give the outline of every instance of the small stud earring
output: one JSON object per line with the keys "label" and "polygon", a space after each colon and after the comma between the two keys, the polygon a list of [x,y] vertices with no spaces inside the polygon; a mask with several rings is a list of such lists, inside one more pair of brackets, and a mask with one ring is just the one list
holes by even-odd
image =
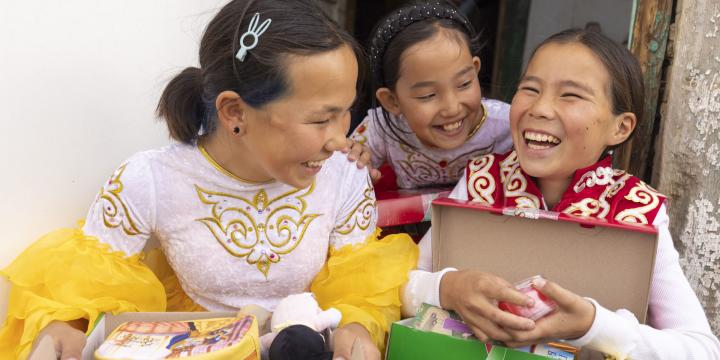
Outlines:
{"label": "small stud earring", "polygon": [[235,134],[239,134],[240,132],[240,128],[238,127],[234,127],[233,131]]}

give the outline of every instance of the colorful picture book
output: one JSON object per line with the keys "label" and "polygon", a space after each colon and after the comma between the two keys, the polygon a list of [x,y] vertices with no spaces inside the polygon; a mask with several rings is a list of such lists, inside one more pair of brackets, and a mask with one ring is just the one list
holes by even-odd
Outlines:
{"label": "colorful picture book", "polygon": [[95,353],[95,358],[99,360],[120,359],[172,359],[179,358],[202,359],[223,359],[228,358],[248,360],[259,360],[259,346],[257,322],[253,316],[242,316],[240,317],[205,319],[186,321],[154,322],[127,322],[121,325],[113,331]]}

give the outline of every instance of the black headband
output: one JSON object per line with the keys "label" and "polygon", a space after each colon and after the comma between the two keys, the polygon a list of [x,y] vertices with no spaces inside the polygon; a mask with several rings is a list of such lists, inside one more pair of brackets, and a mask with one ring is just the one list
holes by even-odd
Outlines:
{"label": "black headband", "polygon": [[466,18],[453,7],[436,2],[415,5],[403,8],[387,16],[383,22],[379,24],[371,41],[368,57],[371,65],[371,71],[378,84],[382,82],[382,75],[379,70],[382,57],[392,39],[399,33],[412,24],[418,22],[431,19],[447,19],[459,24],[466,30],[472,40],[476,35],[473,27]]}

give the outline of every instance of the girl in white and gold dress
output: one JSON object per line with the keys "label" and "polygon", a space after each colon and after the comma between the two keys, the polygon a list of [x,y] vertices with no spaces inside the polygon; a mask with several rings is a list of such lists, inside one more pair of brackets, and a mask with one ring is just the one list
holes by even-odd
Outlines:
{"label": "girl in white and gold dress", "polygon": [[[178,143],[159,149],[137,153],[119,166],[99,192],[81,228],[54,231],[39,240],[2,272],[12,284],[7,323],[0,333],[0,357],[25,358],[39,333],[50,335],[63,358],[80,357],[85,332],[101,312],[196,310],[232,310],[255,303],[272,310],[279,300],[291,294],[312,291],[323,308],[334,307],[342,311],[343,319],[334,339],[335,355],[349,358],[352,342],[359,340],[368,359],[379,359],[388,325],[400,317],[399,290],[416,262],[417,248],[406,235],[377,238],[375,196],[366,168],[361,170],[336,151],[345,147],[350,108],[355,100],[359,52],[353,39],[329,20],[308,0],[236,0],[223,7],[207,28],[200,47],[200,68],[187,68],[170,82],[161,98],[157,113],[166,120],[170,133]],[[173,272],[153,273],[145,263],[156,259],[143,251],[150,240],[158,242]]]}

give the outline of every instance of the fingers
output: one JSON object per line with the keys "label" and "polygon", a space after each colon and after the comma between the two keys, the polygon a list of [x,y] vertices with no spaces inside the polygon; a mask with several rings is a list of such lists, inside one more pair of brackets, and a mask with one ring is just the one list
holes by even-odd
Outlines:
{"label": "fingers", "polygon": [[[355,142],[353,142],[350,147],[348,154],[347,153],[348,160],[352,161],[361,160],[361,156],[363,152],[364,148],[363,145]],[[369,156],[366,157],[369,158]]]}
{"label": "fingers", "polygon": [[482,317],[478,317],[472,322],[475,324],[471,328],[478,339],[484,342],[491,340],[508,341],[512,339],[511,335],[508,332],[501,328],[491,321],[487,319]]}
{"label": "fingers", "polygon": [[469,326],[470,328],[477,339],[482,342],[487,342],[491,340],[491,339],[484,331],[477,327],[470,325]]}
{"label": "fingers", "polygon": [[561,308],[574,308],[580,298],[579,296],[555,283],[542,278],[533,280],[533,286],[545,296],[555,301]]}
{"label": "fingers", "polygon": [[82,353],[86,343],[86,339],[84,333],[77,330],[76,331],[68,332],[67,336],[63,336],[63,337],[59,339],[59,346],[61,353],[60,360],[82,360]]}
{"label": "fingers", "polygon": [[[363,344],[365,343],[361,344],[363,347],[364,360],[381,360],[381,356],[380,352],[374,345],[370,344]],[[359,358],[355,356],[355,352],[352,352],[350,360],[354,360]]]}
{"label": "fingers", "polygon": [[340,151],[343,153],[347,154],[351,149],[351,148],[354,143],[354,141],[350,138],[346,138],[345,141],[345,143],[343,147],[341,147]]}
{"label": "fingers", "polygon": [[361,144],[357,144],[357,147],[359,147],[358,164],[357,162],[358,168],[362,168],[370,164],[371,158],[371,153],[365,146]]}
{"label": "fingers", "polygon": [[373,183],[374,184],[378,182],[381,178],[382,177],[382,173],[377,169],[370,169],[369,171],[371,179],[371,180]]}
{"label": "fingers", "polygon": [[498,308],[494,308],[491,313],[488,317],[496,324],[500,326],[505,329],[524,331],[531,330],[535,328],[535,323],[533,320],[522,317],[503,311]]}
{"label": "fingers", "polygon": [[528,296],[518,291],[511,286],[499,287],[494,295],[496,300],[511,303],[520,306],[533,306],[534,300]]}

